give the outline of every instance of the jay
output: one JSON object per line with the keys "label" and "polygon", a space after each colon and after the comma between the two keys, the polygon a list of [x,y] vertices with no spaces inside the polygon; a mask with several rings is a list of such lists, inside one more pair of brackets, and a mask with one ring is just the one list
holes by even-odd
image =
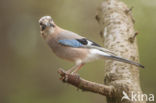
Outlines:
{"label": "jay", "polygon": [[94,42],[73,32],[63,29],[56,25],[50,16],[43,16],[39,21],[40,26],[40,30],[41,34],[44,39],[48,44],[54,53],[59,57],[70,61],[75,62],[75,64],[72,68],[67,71],[67,73],[75,73],[86,63],[99,59],[110,59],[126,63],[137,66],[138,67],[144,68],[144,66],[138,63],[122,58],[117,56],[111,51],[101,47],[101,46]]}

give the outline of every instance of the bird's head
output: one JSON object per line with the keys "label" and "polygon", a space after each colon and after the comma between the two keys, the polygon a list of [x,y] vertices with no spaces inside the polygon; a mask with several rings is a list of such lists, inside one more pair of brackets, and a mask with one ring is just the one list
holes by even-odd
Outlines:
{"label": "bird's head", "polygon": [[41,34],[44,36],[48,36],[48,35],[53,33],[56,26],[51,17],[52,16],[44,16],[42,17],[41,17],[39,21]]}

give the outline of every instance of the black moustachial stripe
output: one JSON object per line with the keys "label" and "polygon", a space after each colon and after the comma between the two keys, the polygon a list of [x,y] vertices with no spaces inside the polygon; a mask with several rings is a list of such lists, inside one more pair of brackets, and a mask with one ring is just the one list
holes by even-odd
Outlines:
{"label": "black moustachial stripe", "polygon": [[50,26],[54,28],[56,26],[54,24],[50,23]]}
{"label": "black moustachial stripe", "polygon": [[75,39],[78,41],[82,44],[84,45],[88,45],[88,42],[91,42],[91,45],[101,47],[101,46],[94,42],[86,39],[84,38],[80,39]]}

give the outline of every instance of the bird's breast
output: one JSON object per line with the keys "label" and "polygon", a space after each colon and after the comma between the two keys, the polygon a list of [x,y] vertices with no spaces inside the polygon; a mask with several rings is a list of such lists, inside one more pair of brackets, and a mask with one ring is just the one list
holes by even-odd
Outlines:
{"label": "bird's breast", "polygon": [[53,40],[54,41],[52,41],[48,43],[52,50],[58,57],[71,61],[76,62],[77,60],[81,60],[82,61],[87,57],[88,53],[88,49],[82,48],[75,48],[67,46],[64,46]]}

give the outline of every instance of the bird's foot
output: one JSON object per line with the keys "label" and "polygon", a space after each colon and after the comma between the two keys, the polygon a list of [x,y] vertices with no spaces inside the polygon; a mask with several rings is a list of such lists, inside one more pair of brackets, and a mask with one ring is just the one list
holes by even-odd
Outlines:
{"label": "bird's foot", "polygon": [[79,77],[81,76],[76,72],[72,72],[71,75],[75,75]]}
{"label": "bird's foot", "polygon": [[66,71],[66,74],[71,74],[72,72],[70,69]]}

